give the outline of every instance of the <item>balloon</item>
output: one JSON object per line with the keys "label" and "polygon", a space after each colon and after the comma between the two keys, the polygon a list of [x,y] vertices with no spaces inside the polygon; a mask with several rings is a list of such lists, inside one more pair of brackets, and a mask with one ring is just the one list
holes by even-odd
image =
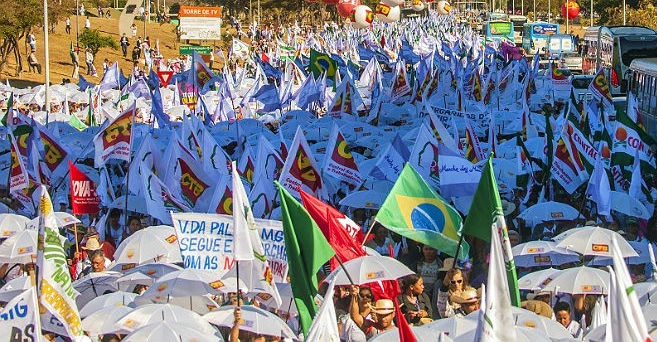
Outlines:
{"label": "balloon", "polygon": [[451,8],[450,4],[446,1],[442,0],[437,3],[436,11],[437,10],[439,14],[445,15],[449,13],[451,9]]}
{"label": "balloon", "polygon": [[424,2],[421,0],[413,0],[412,2],[412,6],[411,6],[414,11],[420,11],[424,10],[425,6]]}
{"label": "balloon", "polygon": [[381,2],[386,4],[390,6],[391,7],[403,5],[405,1],[403,0],[381,0]]}
{"label": "balloon", "polygon": [[350,19],[353,23],[354,27],[359,28],[365,28],[370,27],[373,21],[374,17],[372,10],[367,6],[363,5],[355,6],[350,15]]}
{"label": "balloon", "polygon": [[391,6],[385,3],[381,2],[376,6],[375,11],[377,19],[387,23],[391,23],[395,21],[398,21],[400,17],[401,11],[399,6]]}
{"label": "balloon", "polygon": [[568,1],[568,2],[561,6],[561,12],[562,16],[567,18],[568,20],[572,20],[578,16],[580,12],[580,8],[578,4],[574,1]]}
{"label": "balloon", "polygon": [[360,0],[339,0],[337,6],[337,10],[340,16],[344,17],[345,18],[349,18],[351,12],[356,6],[360,5]]}

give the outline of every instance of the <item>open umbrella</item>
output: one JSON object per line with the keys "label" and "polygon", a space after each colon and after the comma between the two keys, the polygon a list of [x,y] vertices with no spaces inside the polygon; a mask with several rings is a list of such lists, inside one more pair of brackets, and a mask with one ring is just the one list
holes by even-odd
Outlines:
{"label": "open umbrella", "polygon": [[[282,302],[278,310],[280,312],[285,312],[295,316],[298,312],[292,291],[290,283],[276,283],[276,287]],[[246,296],[252,297],[260,303],[265,306],[269,308],[274,308],[278,306],[276,302],[274,297],[267,293],[257,292],[249,292]]]}
{"label": "open umbrella", "polygon": [[[171,304],[148,304],[139,307],[125,315],[116,319],[115,327],[124,329],[128,331],[134,331],[146,325],[163,322],[168,323],[179,323],[184,324],[204,334],[214,335],[215,329],[205,320],[198,314],[187,309]],[[170,339],[163,339],[164,342]]]}
{"label": "open umbrella", "polygon": [[[434,342],[438,341],[445,342],[450,342],[454,340],[445,333],[443,336],[438,336],[440,333],[437,334],[436,331],[432,330],[427,327],[423,326],[417,327],[412,325],[411,329],[415,337],[418,342]],[[398,329],[391,329],[378,334],[368,341],[377,342],[395,342],[399,341],[399,334]]]}
{"label": "open umbrella", "polygon": [[225,286],[216,273],[209,270],[189,269],[182,269],[166,274],[160,278],[141,295],[145,298],[168,297],[184,297],[196,295],[219,294],[219,288]]}
{"label": "open umbrella", "polygon": [[325,280],[329,282],[336,277],[336,285],[350,285],[351,283],[345,271],[346,271],[356,285],[385,280],[394,280],[415,273],[406,266],[395,259],[385,256],[375,256],[367,255],[350,260],[344,263],[343,267],[336,268]]}
{"label": "open umbrella", "polygon": [[550,283],[555,277],[563,271],[557,269],[551,268],[546,269],[530,273],[518,279],[518,283],[519,289],[524,290],[528,290],[535,291],[543,289],[546,285]]}
{"label": "open umbrella", "polygon": [[[291,329],[281,318],[270,312],[251,305],[241,305],[242,320],[240,322],[240,330],[243,330],[258,334],[262,334],[272,336],[279,336],[285,338],[298,339]],[[223,306],[218,310],[208,313],[202,317],[210,323],[218,326],[233,327],[235,305]]]}
{"label": "open umbrella", "polygon": [[598,269],[585,266],[581,266],[564,270],[558,275],[541,290],[546,291],[550,291],[556,293],[583,294],[607,294],[609,289],[610,276],[608,272]]}
{"label": "open umbrella", "polygon": [[104,294],[117,291],[118,289],[115,283],[116,279],[120,278],[120,273],[108,271],[104,272],[93,272],[73,282],[73,288],[80,293],[76,298],[76,303],[78,308],[82,308],[93,299]]}
{"label": "open umbrella", "polygon": [[82,307],[81,306],[80,313],[81,317],[85,317],[89,316],[93,313],[98,311],[104,308],[110,307],[123,306],[134,306],[133,303],[136,296],[137,298],[137,294],[133,293],[123,292],[114,292],[102,295],[101,295],[91,300]]}
{"label": "open umbrella", "polygon": [[654,278],[646,281],[634,284],[634,288],[638,298],[640,306],[644,306],[648,303],[657,303],[657,298],[654,293],[657,293],[657,282]]}
{"label": "open umbrella", "polygon": [[0,238],[7,238],[13,235],[18,232],[26,229],[27,225],[30,221],[30,219],[22,215],[6,213],[2,213],[0,216]]}
{"label": "open umbrella", "polygon": [[556,247],[556,243],[552,241],[545,241],[540,240],[536,241],[531,241],[514,246],[512,250],[516,266],[523,267],[550,266],[556,266],[573,262],[578,262],[580,257],[576,252],[568,250],[564,248]]}
{"label": "open umbrella", "polygon": [[36,261],[37,245],[37,236],[38,234],[36,230],[23,230],[7,238],[0,246],[0,264],[5,263],[11,263],[9,264],[19,263],[24,264],[34,262]]}
{"label": "open umbrella", "polygon": [[518,216],[532,225],[540,223],[544,221],[567,220],[573,220],[580,216],[580,213],[573,207],[564,203],[549,201],[536,204],[528,208]]}
{"label": "open umbrella", "polygon": [[[627,257],[625,260],[626,264],[630,265],[647,264],[651,262],[649,248],[648,249],[649,243],[646,239],[640,242],[636,241],[628,241],[628,243],[634,250],[638,255],[637,257]],[[596,256],[589,264],[589,266],[601,266],[612,265],[613,261],[611,257]]]}
{"label": "open umbrella", "polygon": [[149,304],[169,304],[181,307],[202,315],[217,309],[220,307],[211,297],[210,295],[195,295],[193,296],[176,297],[162,296],[158,296],[149,298],[142,296],[137,296],[134,303],[137,307]]}
{"label": "open umbrella", "polygon": [[128,331],[114,326],[113,318],[124,316],[133,310],[133,307],[123,306],[107,306],[94,311],[83,318],[81,323],[84,330],[90,332],[91,337],[100,334],[108,334],[112,333],[125,334],[129,333]]}
{"label": "open umbrella", "polygon": [[128,274],[121,277],[116,280],[117,287],[122,291],[130,291],[138,285],[144,285],[151,286],[156,280],[140,272],[134,272],[129,274]]}
{"label": "open umbrella", "polygon": [[429,330],[434,332],[434,334],[440,333],[442,332],[449,336],[458,336],[463,334],[469,331],[476,329],[477,325],[477,321],[471,317],[451,317],[447,318],[436,320],[427,324],[423,325],[423,327]]}
{"label": "open umbrella", "polygon": [[177,237],[174,228],[169,226],[151,226],[136,232],[121,242],[114,254],[115,262],[128,264],[132,263],[141,264],[158,261],[171,263],[183,261],[178,246]]}
{"label": "open umbrella", "polygon": [[8,302],[32,286],[30,277],[18,277],[11,280],[4,285],[0,289],[0,302]]}
{"label": "open umbrella", "polygon": [[160,341],[206,341],[210,342],[215,341],[224,341],[222,337],[217,333],[215,334],[210,334],[200,331],[198,331],[184,323],[164,321],[143,326],[135,330],[120,341],[127,342]]}
{"label": "open umbrella", "polygon": [[587,227],[573,228],[555,237],[555,241],[559,241],[556,247],[560,247],[575,251],[584,255],[592,255],[610,257],[611,236],[615,235],[623,258],[632,257],[637,257],[638,255],[631,245],[616,232],[605,228],[588,226]]}
{"label": "open umbrella", "polygon": [[[76,224],[81,224],[81,221],[74,216],[68,213],[64,212],[54,212],[58,229],[71,225]],[[28,222],[28,227],[31,229],[38,229],[39,225],[39,219],[38,217]]]}
{"label": "open umbrella", "polygon": [[651,214],[641,202],[637,198],[633,197],[626,193],[617,191],[611,191],[610,202],[610,208],[618,212],[631,216],[639,218],[646,219],[650,218]]}
{"label": "open umbrella", "polygon": [[362,191],[358,191],[351,193],[343,198],[339,203],[341,205],[355,208],[374,209],[378,209],[385,200],[388,194],[374,190],[364,190]]}

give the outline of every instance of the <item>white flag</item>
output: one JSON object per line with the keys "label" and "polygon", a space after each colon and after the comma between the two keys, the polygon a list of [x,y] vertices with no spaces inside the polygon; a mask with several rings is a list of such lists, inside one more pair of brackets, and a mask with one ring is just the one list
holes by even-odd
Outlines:
{"label": "white flag", "polygon": [[594,169],[588,184],[586,192],[586,195],[590,197],[592,201],[596,203],[598,214],[610,218],[610,210],[611,194],[610,183],[601,158],[601,153],[598,153]]}
{"label": "white flag", "polygon": [[254,231],[257,237],[257,230],[245,190],[236,166],[236,162],[234,160],[231,164],[232,170],[233,202],[234,236],[235,245],[234,250],[234,259],[240,261],[253,260],[255,251],[250,237],[251,231]]}
{"label": "white flag", "polygon": [[0,312],[0,341],[25,341],[39,339],[42,335],[37,303],[36,288],[31,287],[11,300],[7,304]]}
{"label": "white flag", "polygon": [[83,335],[80,316],[75,301],[75,293],[66,260],[66,256],[62,244],[62,238],[59,231],[50,196],[43,184],[40,188],[41,193],[38,207],[39,211],[39,242],[37,246],[37,263],[40,282],[40,303],[63,324],[69,336],[73,338]]}
{"label": "white flag", "polygon": [[335,308],[333,300],[334,289],[336,278],[333,278],[325,295],[324,299],[309,329],[307,336],[304,340],[311,341],[316,341],[339,342],[340,340],[339,332],[337,328],[337,322]]}

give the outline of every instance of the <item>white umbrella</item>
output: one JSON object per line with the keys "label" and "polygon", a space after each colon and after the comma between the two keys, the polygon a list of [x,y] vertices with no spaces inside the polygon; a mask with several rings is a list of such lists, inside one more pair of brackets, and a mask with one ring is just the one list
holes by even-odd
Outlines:
{"label": "white umbrella", "polygon": [[[438,341],[447,342],[453,341],[453,339],[447,336],[449,334],[444,334],[443,336],[439,337],[436,331],[430,329],[425,326],[415,327],[417,326],[412,326],[411,329],[418,342],[434,342]],[[395,342],[399,341],[399,334],[398,329],[391,329],[378,334],[368,341],[379,342]]]}
{"label": "white umbrella", "polygon": [[657,298],[653,298],[654,294],[657,293],[657,281],[653,278],[646,281],[634,284],[634,288],[641,306],[645,305],[654,301],[657,304]]}
{"label": "white umbrella", "polygon": [[351,193],[343,198],[339,203],[341,205],[355,208],[376,209],[380,208],[381,205],[385,200],[388,194],[374,190],[364,190],[362,191],[358,191]]}
{"label": "white umbrella", "polygon": [[210,342],[215,341],[224,341],[222,337],[218,334],[210,334],[199,331],[183,323],[166,321],[147,325],[135,330],[120,341],[127,342],[138,342],[151,341],[155,342],[160,341],[182,341],[186,342],[199,341],[206,341]]}
{"label": "white umbrella", "polygon": [[24,230],[12,235],[0,244],[0,263],[20,263],[22,264],[34,262],[36,261],[37,245],[37,238],[38,234],[36,230]]}
{"label": "white umbrella", "polygon": [[22,276],[13,279],[6,283],[0,290],[0,302],[8,302],[26,290],[32,287],[31,278],[26,276]]}
{"label": "white umbrella", "polygon": [[181,270],[182,268],[174,264],[168,263],[149,263],[147,264],[139,265],[135,265],[135,267],[127,268],[127,264],[122,270],[123,273],[127,275],[138,272],[150,277],[153,279],[157,279],[168,273],[175,271]]}
{"label": "white umbrella", "polygon": [[573,220],[580,216],[580,213],[576,209],[569,205],[558,202],[549,201],[536,204],[528,208],[518,216],[532,225],[534,225],[544,221],[567,220]]}
{"label": "white umbrella", "polygon": [[[55,216],[57,227],[60,228],[75,224],[80,224],[82,223],[79,219],[72,215],[68,213],[64,212],[54,212]],[[39,217],[32,219],[28,224],[28,228],[37,230],[39,226]]]}
{"label": "white umbrella", "polygon": [[112,333],[125,334],[130,333],[126,330],[115,327],[113,319],[117,317],[121,317],[127,314],[133,310],[133,308],[126,306],[107,306],[94,311],[82,319],[81,323],[84,331],[92,333],[89,335],[94,336],[100,334],[108,334]]}
{"label": "white umbrella", "polygon": [[638,255],[634,249],[629,244],[620,234],[611,230],[599,227],[586,226],[588,227],[573,228],[555,237],[555,241],[559,241],[556,247],[560,247],[575,251],[581,254],[586,255],[604,256],[609,257],[610,253],[611,237],[615,235],[621,252],[623,257],[637,257]]}
{"label": "white umbrella", "polygon": [[81,307],[80,312],[81,317],[86,317],[104,308],[110,307],[125,306],[133,306],[134,299],[138,296],[134,293],[122,292],[114,292],[107,294],[101,295],[91,300],[83,306]]}
{"label": "white umbrella", "polygon": [[525,327],[535,329],[542,334],[547,336],[554,341],[554,340],[569,339],[573,336],[566,330],[564,326],[554,320],[537,314],[529,310],[513,307],[515,325],[519,327]]}
{"label": "white umbrella", "polygon": [[[546,342],[551,342],[552,340],[545,334],[536,329],[531,328],[522,326],[515,326],[516,332],[516,341]],[[468,332],[464,334],[454,337],[455,341],[474,341],[477,332],[476,329]],[[567,341],[571,341],[572,339],[567,339]],[[507,327],[503,327],[503,329],[507,329]]]}
{"label": "white umbrella", "polygon": [[115,281],[119,290],[124,291],[130,291],[136,287],[134,286],[140,285],[144,285],[151,286],[156,280],[148,276],[143,273],[139,272],[132,272],[134,273],[127,274],[119,278]]}
{"label": "white umbrella", "polygon": [[224,287],[224,283],[220,279],[215,272],[209,270],[187,269],[180,269],[182,270],[172,272],[165,275],[160,278],[141,295],[145,298],[168,297],[184,297],[196,295],[219,294],[219,288]]}
{"label": "white umbrella", "polygon": [[540,240],[536,241],[531,241],[514,246],[512,250],[516,266],[523,267],[550,266],[556,266],[573,262],[578,262],[580,257],[576,252],[568,250],[564,248],[556,247],[556,243],[552,241],[545,241]]}
{"label": "white umbrella", "polygon": [[[646,264],[651,262],[649,251],[649,243],[646,239],[640,242],[636,241],[628,241],[628,243],[634,250],[638,255],[637,257],[627,257],[625,260],[626,264],[631,265]],[[591,266],[601,266],[612,265],[613,261],[611,257],[596,256],[589,264]]]}
{"label": "white umbrella", "polygon": [[336,285],[350,285],[351,282],[345,271],[349,274],[353,283],[358,285],[377,281],[388,280],[394,280],[415,273],[402,263],[392,258],[384,256],[369,256],[358,257],[344,263],[343,267],[340,267],[333,271],[326,279],[327,282],[336,277]]}
{"label": "white umbrella", "polygon": [[422,326],[427,329],[436,333],[442,332],[449,336],[458,336],[468,332],[477,328],[477,320],[470,317],[451,317],[433,321]]}
{"label": "white umbrella", "polygon": [[[278,309],[279,312],[285,312],[294,315],[298,314],[298,310],[294,301],[294,297],[292,291],[290,283],[276,283],[276,287],[280,296],[282,303]],[[275,308],[278,306],[275,300],[275,298],[268,293],[258,292],[249,292],[246,296],[252,297],[256,300],[261,304],[269,308]]]}
{"label": "white umbrella", "polygon": [[564,270],[542,289],[544,291],[550,291],[556,293],[583,294],[608,294],[610,277],[608,272],[598,269],[585,266],[581,266]]}
{"label": "white umbrella", "polygon": [[0,238],[7,238],[13,235],[18,232],[26,229],[27,225],[30,221],[30,219],[22,215],[6,213],[2,213],[0,216]]}
{"label": "white umbrella", "polygon": [[610,204],[611,209],[624,214],[635,217],[639,218],[646,219],[650,218],[651,214],[646,208],[638,199],[627,194],[623,192],[615,191],[611,191]]}
{"label": "white umbrella", "polygon": [[[296,336],[289,326],[281,318],[270,312],[251,305],[243,305],[241,308],[242,319],[240,322],[240,330],[248,331],[253,333],[286,338],[296,339]],[[203,316],[208,322],[218,326],[233,327],[235,305],[223,306],[218,310],[208,313]]]}
{"label": "white umbrella", "polygon": [[546,285],[550,283],[555,277],[563,271],[557,269],[551,268],[546,269],[530,273],[518,279],[518,283],[519,289],[524,290],[528,290],[535,291],[543,289]]}
{"label": "white umbrella", "polygon": [[109,292],[116,292],[118,289],[114,281],[120,277],[120,273],[108,271],[104,272],[93,272],[73,282],[73,288],[80,293],[76,298],[76,303],[78,308],[82,308],[93,299]]}
{"label": "white umbrella", "polygon": [[114,254],[115,263],[130,263],[141,264],[158,261],[167,262],[178,262],[182,261],[180,250],[174,228],[169,226],[151,226],[136,232],[121,242]]}
{"label": "white umbrella", "polygon": [[193,296],[176,297],[162,296],[158,296],[150,298],[142,296],[137,296],[134,303],[137,307],[149,304],[169,304],[181,307],[202,315],[217,309],[220,307],[209,295],[197,295]]}
{"label": "white umbrella", "polygon": [[115,327],[130,331],[134,331],[139,328],[147,325],[161,322],[170,323],[172,322],[184,324],[204,334],[213,335],[216,330],[198,314],[194,312],[175,305],[167,304],[148,304],[139,307],[125,315],[116,319]]}
{"label": "white umbrella", "polygon": [[[148,210],[146,204],[145,198],[142,196],[128,195],[128,203],[127,210],[144,214],[148,214]],[[109,208],[115,208],[123,210],[125,208],[125,204],[126,196],[121,196],[108,205]]]}

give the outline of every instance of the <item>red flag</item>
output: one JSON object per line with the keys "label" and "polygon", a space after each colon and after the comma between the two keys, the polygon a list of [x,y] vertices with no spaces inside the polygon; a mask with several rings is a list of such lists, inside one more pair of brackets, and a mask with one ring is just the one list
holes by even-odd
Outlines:
{"label": "red flag", "polygon": [[[334,208],[300,189],[299,190],[300,196],[304,207],[319,227],[331,246],[332,246],[341,262],[345,262],[361,256],[365,256],[366,254],[362,247],[363,235],[361,227],[345,215]],[[331,259],[331,270],[333,270],[339,265],[335,259]]]}
{"label": "red flag", "polygon": [[100,199],[96,192],[96,185],[89,177],[82,172],[69,160],[70,176],[71,203],[73,212],[75,215],[82,214],[96,214],[99,210]]}

